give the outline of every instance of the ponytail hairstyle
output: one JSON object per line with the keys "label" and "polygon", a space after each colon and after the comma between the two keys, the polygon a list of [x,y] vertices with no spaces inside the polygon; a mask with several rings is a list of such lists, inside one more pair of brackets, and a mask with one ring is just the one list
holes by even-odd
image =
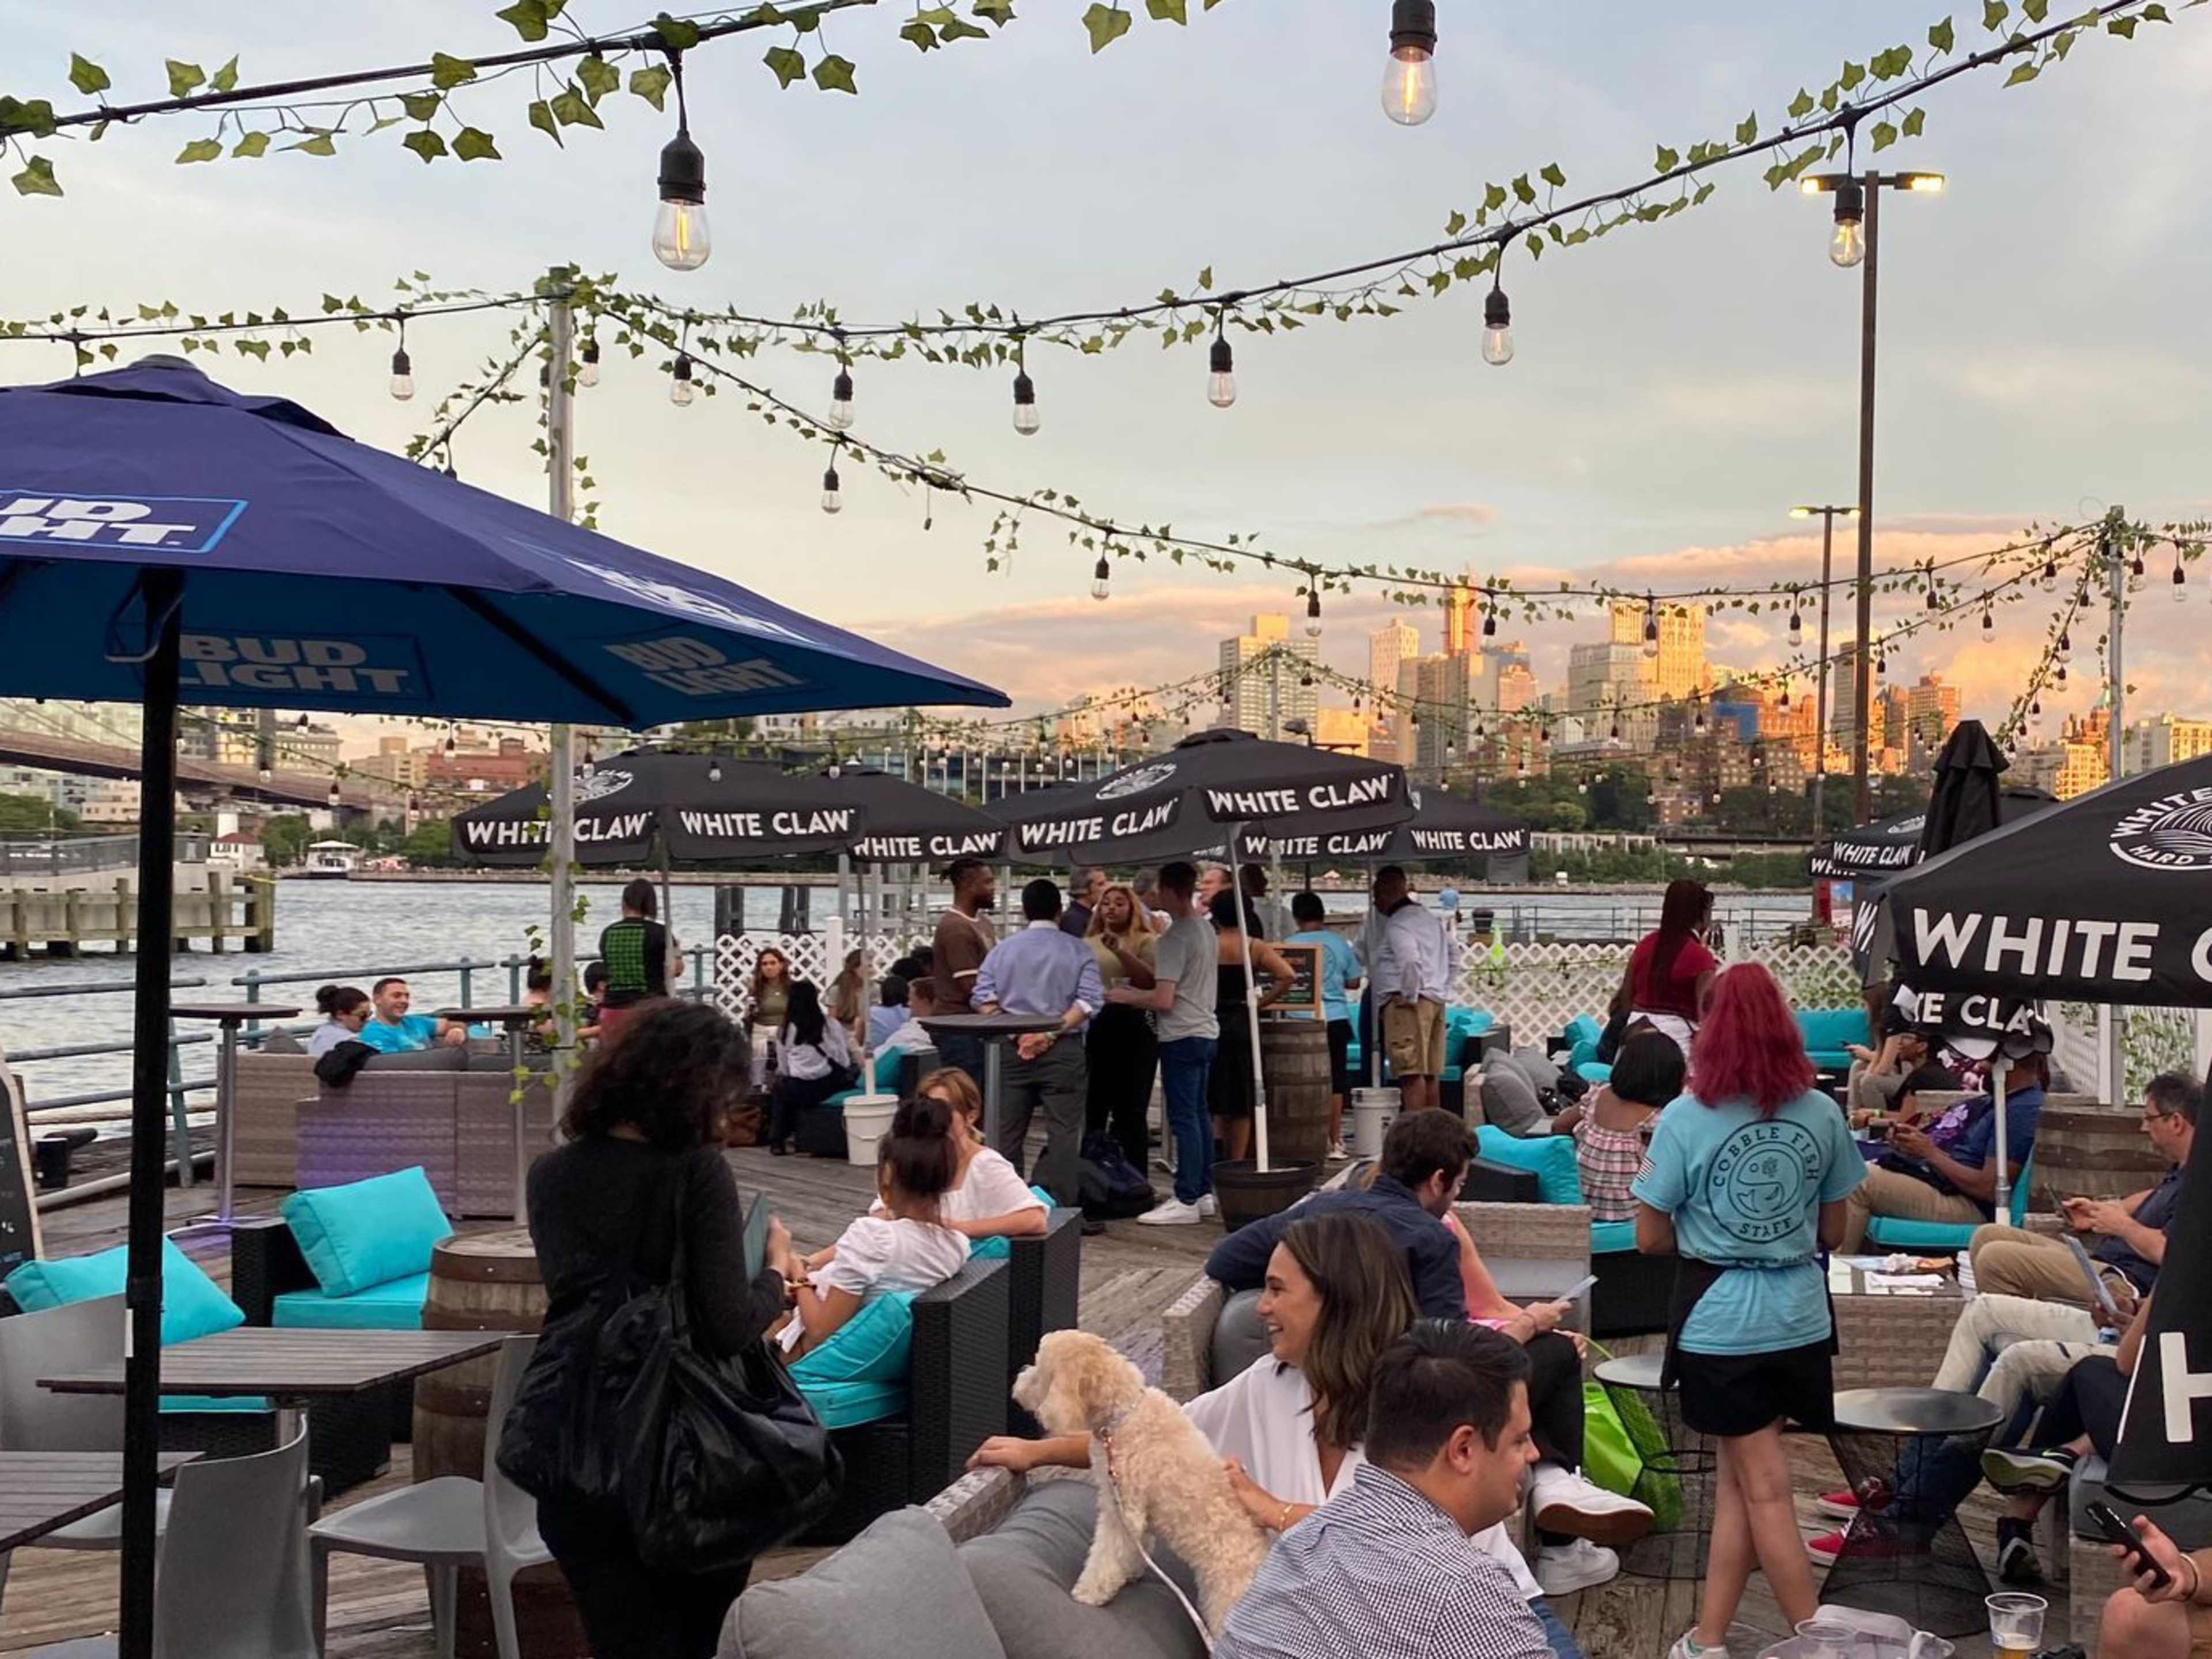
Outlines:
{"label": "ponytail hairstyle", "polygon": [[327,1018],[334,1018],[350,1012],[370,1000],[368,995],[356,987],[325,984],[315,992],[315,1007]]}
{"label": "ponytail hairstyle", "polygon": [[[943,1196],[952,1188],[957,1174],[957,1157],[951,1140],[944,1132],[901,1133],[896,1119],[892,1133],[883,1139],[878,1149],[878,1174],[887,1182],[890,1193],[927,1212],[924,1219],[941,1225],[940,1205]],[[935,1103],[939,1113],[945,1111],[941,1103]]]}
{"label": "ponytail hairstyle", "polygon": [[951,1103],[937,1094],[915,1094],[901,1101],[896,1111],[890,1133],[891,1138],[909,1137],[920,1139],[949,1139],[955,1134],[957,1124],[963,1134],[965,1125]]}

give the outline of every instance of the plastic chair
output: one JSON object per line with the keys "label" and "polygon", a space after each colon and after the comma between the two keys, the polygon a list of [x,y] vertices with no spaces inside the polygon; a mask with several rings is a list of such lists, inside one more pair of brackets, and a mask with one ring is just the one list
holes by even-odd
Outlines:
{"label": "plastic chair", "polygon": [[325,1635],[329,1556],[343,1553],[422,1564],[429,1577],[432,1613],[441,1659],[453,1659],[459,1568],[477,1564],[486,1571],[498,1659],[520,1659],[512,1583],[520,1569],[553,1559],[537,1530],[535,1501],[501,1473],[495,1461],[500,1431],[536,1343],[535,1336],[514,1336],[502,1343],[489,1406],[482,1480],[446,1475],[376,1496],[338,1511],[310,1528],[313,1559],[313,1631],[319,1644]]}

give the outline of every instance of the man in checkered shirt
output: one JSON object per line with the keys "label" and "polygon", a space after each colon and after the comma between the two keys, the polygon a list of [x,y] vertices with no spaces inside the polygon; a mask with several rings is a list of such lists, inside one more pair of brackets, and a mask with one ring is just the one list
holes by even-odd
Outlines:
{"label": "man in checkered shirt", "polygon": [[1525,1473],[1536,1460],[1526,1386],[1529,1364],[1519,1346],[1483,1326],[1424,1318],[1377,1358],[1361,1466],[1351,1486],[1282,1534],[1214,1650],[1218,1659],[1552,1659],[1545,1630],[1504,1566],[1468,1540],[1516,1511]]}

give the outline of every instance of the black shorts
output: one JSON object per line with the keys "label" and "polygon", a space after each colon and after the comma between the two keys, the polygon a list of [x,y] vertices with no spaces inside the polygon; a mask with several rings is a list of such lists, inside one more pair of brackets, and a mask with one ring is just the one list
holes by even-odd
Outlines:
{"label": "black shorts", "polygon": [[1834,1419],[1832,1358],[1827,1340],[1795,1348],[1763,1353],[1720,1355],[1678,1352],[1675,1365],[1683,1421],[1695,1432],[1719,1437],[1735,1437],[1751,1434],[1784,1419],[1793,1426],[1825,1431]]}
{"label": "black shorts", "polygon": [[1347,1019],[1328,1021],[1327,1033],[1329,1054],[1332,1094],[1346,1098],[1354,1083],[1350,1066],[1349,1052],[1352,1034],[1352,1023]]}

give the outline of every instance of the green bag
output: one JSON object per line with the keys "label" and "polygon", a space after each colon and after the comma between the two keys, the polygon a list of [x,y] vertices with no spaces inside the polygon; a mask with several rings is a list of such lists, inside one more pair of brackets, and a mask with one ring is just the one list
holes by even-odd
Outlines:
{"label": "green bag", "polygon": [[1682,1515],[1682,1492],[1669,1450],[1657,1425],[1641,1400],[1632,1393],[1613,1395],[1596,1382],[1585,1382],[1583,1474],[1601,1488],[1640,1500],[1653,1510],[1655,1530],[1674,1530]]}

